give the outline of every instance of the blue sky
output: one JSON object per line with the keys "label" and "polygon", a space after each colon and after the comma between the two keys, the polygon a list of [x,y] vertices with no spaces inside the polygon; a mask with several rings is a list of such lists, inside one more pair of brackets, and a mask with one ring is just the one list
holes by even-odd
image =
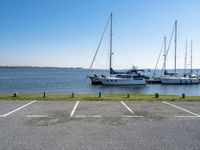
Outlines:
{"label": "blue sky", "polygon": [[[200,1],[198,0],[121,0],[0,0],[0,66],[42,66],[65,67],[81,67],[88,68],[91,62],[98,44],[101,35],[110,12],[113,12],[113,49],[114,53],[113,58],[113,67],[118,69],[125,68],[129,68],[135,65],[141,68],[154,68],[164,37],[165,35],[169,39],[175,19],[178,20],[178,46],[177,64],[178,68],[184,68],[185,40],[187,35],[188,41],[193,39],[193,66],[200,69],[200,64],[199,60],[200,56]],[[94,68],[108,68],[109,33],[107,32],[96,60],[94,64]],[[167,61],[167,68],[174,68],[173,59],[174,49],[171,47]],[[163,66],[161,61],[159,67]]]}

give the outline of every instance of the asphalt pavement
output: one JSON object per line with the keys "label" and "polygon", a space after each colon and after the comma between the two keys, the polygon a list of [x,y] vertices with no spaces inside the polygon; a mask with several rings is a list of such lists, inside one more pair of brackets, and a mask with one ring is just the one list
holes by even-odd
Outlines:
{"label": "asphalt pavement", "polygon": [[189,150],[200,150],[200,102],[139,102],[117,101],[41,101],[35,100],[33,101],[0,101],[0,149],[3,150],[37,150],[41,149],[56,150],[106,150],[141,150],[145,149],[152,150]]}

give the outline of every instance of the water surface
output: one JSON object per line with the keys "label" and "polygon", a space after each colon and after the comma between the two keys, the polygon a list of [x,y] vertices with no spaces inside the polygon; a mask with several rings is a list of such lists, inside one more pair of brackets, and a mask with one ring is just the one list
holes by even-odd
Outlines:
{"label": "water surface", "polygon": [[[124,86],[109,86],[95,85],[91,85],[90,80],[86,77],[88,74],[88,70],[84,69],[77,69],[55,68],[0,68],[0,93],[12,93],[16,92],[21,93],[42,93],[44,90],[48,93],[71,93],[73,92],[83,94],[97,94],[98,92],[107,93],[128,93],[149,94],[153,94],[157,92],[161,94],[175,95],[179,95],[182,93],[186,93],[186,95],[200,95],[200,85],[168,85],[152,84],[146,85]],[[103,74],[107,74],[107,70],[97,70],[93,72],[99,75]],[[152,70],[151,72],[146,71],[146,74],[152,74]]]}

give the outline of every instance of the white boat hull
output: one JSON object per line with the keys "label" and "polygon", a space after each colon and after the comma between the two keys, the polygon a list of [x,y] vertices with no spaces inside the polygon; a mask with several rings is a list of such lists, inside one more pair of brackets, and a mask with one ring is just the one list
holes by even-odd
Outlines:
{"label": "white boat hull", "polygon": [[199,84],[199,78],[194,78],[180,77],[165,77],[161,78],[161,83],[164,84]]}

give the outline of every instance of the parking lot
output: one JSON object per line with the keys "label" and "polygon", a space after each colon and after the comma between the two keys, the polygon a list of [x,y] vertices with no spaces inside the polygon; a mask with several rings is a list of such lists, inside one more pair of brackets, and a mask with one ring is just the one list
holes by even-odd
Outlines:
{"label": "parking lot", "polygon": [[200,102],[141,102],[119,101],[35,101],[0,101],[0,149],[75,149],[153,149],[200,149],[199,138],[200,140]]}

